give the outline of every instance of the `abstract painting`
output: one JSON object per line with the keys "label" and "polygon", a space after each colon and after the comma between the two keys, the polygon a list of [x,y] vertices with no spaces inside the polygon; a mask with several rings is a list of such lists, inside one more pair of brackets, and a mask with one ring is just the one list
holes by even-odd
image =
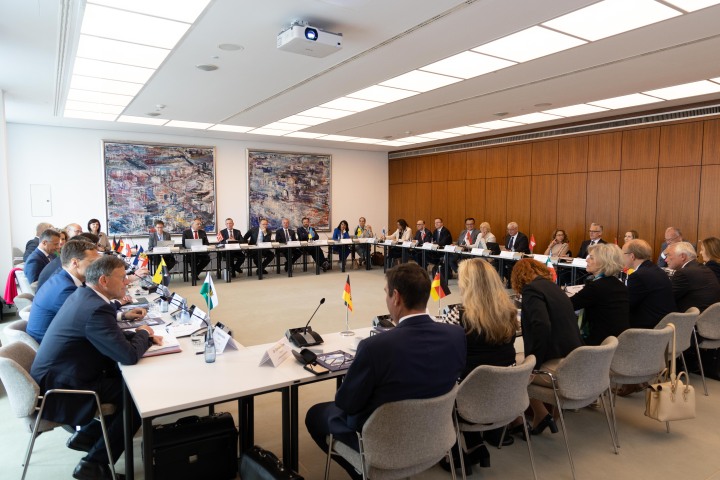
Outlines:
{"label": "abstract painting", "polygon": [[248,150],[249,213],[250,227],[257,227],[261,218],[267,219],[271,229],[280,228],[282,218],[288,218],[293,229],[299,226],[303,217],[308,217],[312,226],[319,230],[330,230],[331,167],[331,155],[257,151]]}
{"label": "abstract painting", "polygon": [[194,217],[201,217],[205,231],[214,232],[216,224],[215,165],[214,147],[194,146],[179,146],[156,144],[136,144],[105,141],[103,146],[108,226],[108,235],[147,235],[154,227],[155,220],[164,220],[166,232],[179,233],[189,227]]}

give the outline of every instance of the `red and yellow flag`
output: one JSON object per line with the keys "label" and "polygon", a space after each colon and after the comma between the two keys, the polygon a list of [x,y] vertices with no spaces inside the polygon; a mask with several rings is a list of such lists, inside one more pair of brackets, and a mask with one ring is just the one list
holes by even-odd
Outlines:
{"label": "red and yellow flag", "polygon": [[351,290],[349,276],[348,274],[342,297],[342,299],[343,299],[346,306],[347,306],[348,310],[353,311],[353,306],[352,301]]}
{"label": "red and yellow flag", "polygon": [[437,272],[431,284],[431,288],[430,293],[434,301],[438,301],[442,298],[444,298],[447,294],[442,284],[441,280],[441,276],[439,272]]}

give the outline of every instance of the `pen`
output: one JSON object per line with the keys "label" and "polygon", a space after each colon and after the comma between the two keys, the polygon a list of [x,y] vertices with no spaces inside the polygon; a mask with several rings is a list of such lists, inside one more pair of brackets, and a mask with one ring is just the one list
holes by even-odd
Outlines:
{"label": "pen", "polygon": [[201,352],[197,352],[194,354],[199,355],[204,354],[204,351],[199,351]]}

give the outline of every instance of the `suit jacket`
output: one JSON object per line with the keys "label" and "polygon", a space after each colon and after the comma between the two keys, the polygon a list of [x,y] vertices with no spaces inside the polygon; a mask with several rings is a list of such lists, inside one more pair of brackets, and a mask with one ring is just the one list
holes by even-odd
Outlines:
{"label": "suit jacket", "polygon": [[[418,241],[417,246],[421,246],[426,242],[430,242],[431,244],[433,240],[432,237],[432,233],[426,228],[417,231],[414,236],[414,240]],[[423,231],[425,234],[425,238],[423,241],[422,236]]]}
{"label": "suit jacket", "polygon": [[[148,249],[151,250],[156,247],[159,241],[157,233],[151,233],[149,236],[148,245]],[[162,237],[162,241],[170,241],[171,239],[171,234],[167,232],[163,232]],[[189,238],[193,238],[192,236]]]}
{"label": "suit jacket", "polygon": [[[582,242],[577,258],[586,258],[588,253],[587,251],[588,247],[590,244],[591,240],[586,240]],[[601,239],[598,242],[598,244],[603,244],[608,243]]]}
{"label": "suit jacket", "polygon": [[[529,241],[527,236],[523,232],[518,232],[512,249],[516,252],[521,252],[525,254],[530,254],[529,245]],[[504,246],[507,248],[509,244],[511,236],[507,235],[506,234]]]}
{"label": "suit jacket", "polygon": [[466,241],[467,230],[463,230],[459,236],[457,241],[457,245],[464,246],[469,246],[473,245],[476,241],[477,237],[480,233],[480,230],[474,229],[470,231],[471,239],[469,243]]}
{"label": "suit jacket", "polygon": [[575,310],[584,309],[584,321],[588,322],[589,333],[585,344],[592,345],[600,345],[604,339],[610,336],[617,336],[629,327],[629,304],[627,287],[615,276],[603,276],[586,283],[582,290],[573,295],[570,299]]}
{"label": "suit jacket", "polygon": [[246,243],[246,241],[241,233],[239,229],[233,229],[230,233],[227,228],[221,230],[220,233],[222,240],[218,243],[222,244],[226,244],[230,238],[231,239],[239,243]]}
{"label": "suit jacket", "polygon": [[260,231],[259,227],[252,227],[242,238],[247,241],[247,243],[251,245],[255,245],[260,242],[271,242],[272,232],[268,229],[266,234],[264,234],[262,239],[259,239],[260,235]]}
{"label": "suit jacket", "polygon": [[438,244],[440,248],[442,248],[453,243],[452,236],[450,232],[446,227],[442,227],[439,233],[438,229],[434,230],[433,235],[433,243]]}
{"label": "suit jacket", "polygon": [[705,266],[711,270],[712,270],[719,282],[720,282],[720,263],[717,262],[713,260],[708,260],[710,261],[705,262]]}
{"label": "suit jacket", "polygon": [[290,238],[286,238],[284,228],[280,228],[276,230],[275,235],[276,242],[285,244],[291,241],[297,241],[298,238],[295,231],[289,228],[287,229]]}
{"label": "suit jacket", "polygon": [[[186,248],[186,240],[190,239],[194,239],[194,235],[192,229],[186,229],[182,235],[182,244],[183,248]],[[203,245],[209,245],[209,244],[206,232],[203,230],[198,230],[198,238],[202,240]]]}
{"label": "suit jacket", "polygon": [[523,288],[521,321],[525,355],[535,355],[537,360],[536,364],[538,368],[548,360],[564,357],[573,350],[583,344],[572,303],[559,286],[542,277],[537,277]]}
{"label": "suit jacket", "polygon": [[677,311],[672,289],[672,283],[666,272],[649,260],[645,260],[627,279],[630,314],[629,320],[631,328],[654,328],[661,319],[669,313]]}
{"label": "suit jacket", "polygon": [[364,423],[374,410],[385,403],[407,399],[429,398],[441,395],[452,389],[465,366],[466,360],[466,348],[465,331],[457,326],[437,323],[428,315],[417,315],[405,319],[395,328],[384,333],[366,338],[360,342],[355,357],[342,384],[336,394],[335,403],[342,411],[340,415],[330,419],[330,432],[341,433],[361,430]]}
{"label": "suit jacket", "polygon": [[[305,227],[301,226],[297,228],[297,238],[301,241],[310,241],[310,236],[309,229],[305,229]],[[319,236],[316,229],[312,227],[308,227],[311,228],[313,233],[312,240],[319,240]]]}
{"label": "suit jacket", "polygon": [[671,278],[673,294],[679,311],[684,312],[691,307],[696,307],[702,312],[709,306],[720,301],[720,284],[712,270],[703,265],[700,265],[696,260],[692,260],[682,268],[675,271]]}
{"label": "suit jacket", "polygon": [[53,276],[56,272],[62,268],[61,258],[59,257],[54,258],[51,262],[42,269],[38,278],[38,283],[37,287],[38,291],[42,285]]}
{"label": "suit jacket", "polygon": [[77,288],[72,276],[65,270],[61,269],[39,288],[34,298],[27,326],[27,333],[33,337],[40,344],[51,322],[66,300]]}
{"label": "suit jacket", "polygon": [[26,262],[30,254],[38,247],[39,243],[39,237],[36,236],[28,241],[26,244],[25,249],[23,256],[23,262]]}
{"label": "suit jacket", "polygon": [[[52,321],[39,348],[31,369],[31,374],[43,392],[53,388],[85,389],[99,391],[109,381],[121,382],[118,363],[131,365],[137,363],[150,345],[147,332],[123,332],[116,323],[116,307],[104,301],[92,288],[83,287],[77,289],[69,296]],[[95,403],[78,396],[57,397],[46,405],[45,418],[72,425],[81,425],[89,422],[95,414]]]}
{"label": "suit jacket", "polygon": [[41,272],[51,261],[44,252],[37,247],[30,255],[27,260],[23,269],[29,283],[32,283],[38,280]]}
{"label": "suit jacket", "polygon": [[667,247],[667,242],[663,242],[661,245],[660,249],[660,253],[658,257],[657,264],[658,267],[663,268],[667,268],[667,261],[666,263],[664,252]]}

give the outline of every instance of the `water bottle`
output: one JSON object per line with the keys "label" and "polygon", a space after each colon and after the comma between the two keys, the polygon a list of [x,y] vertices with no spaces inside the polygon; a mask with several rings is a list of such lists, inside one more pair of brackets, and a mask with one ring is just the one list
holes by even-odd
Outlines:
{"label": "water bottle", "polygon": [[213,334],[213,330],[211,324],[207,330],[206,336],[205,347],[204,355],[206,363],[214,363],[216,359],[216,351]]}
{"label": "water bottle", "polygon": [[190,315],[189,311],[187,307],[187,303],[185,299],[184,298],[181,305],[180,320],[180,324],[187,324],[191,323]]}

